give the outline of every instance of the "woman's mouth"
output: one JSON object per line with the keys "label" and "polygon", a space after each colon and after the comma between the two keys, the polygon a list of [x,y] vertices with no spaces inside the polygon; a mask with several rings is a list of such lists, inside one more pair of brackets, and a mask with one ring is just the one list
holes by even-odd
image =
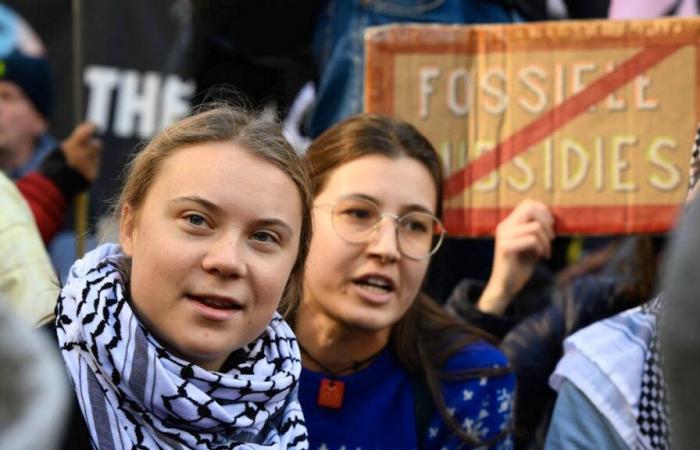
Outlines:
{"label": "woman's mouth", "polygon": [[242,309],[242,307],[233,299],[225,297],[219,297],[188,295],[190,299],[201,303],[207,306],[212,308],[225,310],[232,309]]}
{"label": "woman's mouth", "polygon": [[236,300],[230,297],[201,294],[187,294],[186,298],[191,301],[198,313],[207,319],[215,321],[222,321],[230,319],[239,311],[243,311],[243,305]]}
{"label": "woman's mouth", "polygon": [[390,299],[395,290],[394,282],[387,277],[375,275],[367,275],[351,280],[356,287],[356,292],[364,299],[374,303],[384,303]]}

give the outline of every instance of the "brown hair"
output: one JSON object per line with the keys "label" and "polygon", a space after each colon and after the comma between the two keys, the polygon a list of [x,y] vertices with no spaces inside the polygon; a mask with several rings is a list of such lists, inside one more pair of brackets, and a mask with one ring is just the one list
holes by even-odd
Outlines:
{"label": "brown hair", "polygon": [[[209,142],[229,142],[246,151],[272,164],[289,176],[296,186],[301,199],[302,209],[302,224],[297,258],[286,286],[278,310],[285,316],[291,314],[300,301],[303,281],[303,269],[312,233],[311,212],[313,198],[311,192],[309,179],[300,158],[282,134],[282,129],[278,119],[268,113],[250,111],[246,109],[223,103],[211,103],[199,108],[191,115],[171,125],[159,133],[140,151],[136,153],[126,168],[123,187],[116,203],[115,214],[118,220],[125,205],[130,205],[135,211],[140,207],[166,159],[182,148]],[[128,278],[128,261],[125,272]]]}
{"label": "brown hair", "polygon": [[[465,346],[488,338],[483,332],[452,317],[425,294],[421,292],[406,313],[392,328],[390,343],[402,366],[411,374],[421,376],[427,386],[436,407],[445,421],[459,438],[470,445],[484,445],[501,440],[510,429],[485,442],[464,432],[456,421],[448,412],[440,387],[440,379],[451,378],[472,378],[488,376],[498,376],[511,372],[510,368],[486,368],[457,373],[440,371],[450,357]],[[305,158],[315,196],[321,192],[334,169],[363,156],[380,154],[391,158],[409,157],[417,160],[428,169],[437,189],[436,214],[440,218],[442,211],[443,181],[442,166],[438,155],[431,143],[409,123],[378,115],[362,114],[350,118],[330,128],[316,139],[308,149]]]}

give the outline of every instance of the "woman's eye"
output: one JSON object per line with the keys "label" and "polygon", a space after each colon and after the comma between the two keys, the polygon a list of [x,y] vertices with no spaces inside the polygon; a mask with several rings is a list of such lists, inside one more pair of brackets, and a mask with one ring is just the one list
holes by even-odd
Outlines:
{"label": "woman's eye", "polygon": [[186,217],[186,219],[189,224],[200,227],[206,224],[206,220],[203,216],[196,214],[191,214]]}
{"label": "woman's eye", "polygon": [[350,209],[342,210],[342,214],[347,216],[353,219],[366,220],[371,218],[372,214],[370,210],[359,208],[354,208]]}
{"label": "woman's eye", "polygon": [[402,224],[403,228],[407,231],[412,233],[421,234],[426,234],[430,232],[430,228],[428,224],[418,220],[405,220]]}
{"label": "woman's eye", "polygon": [[254,232],[251,237],[255,240],[260,242],[271,243],[278,243],[279,239],[273,234],[269,232],[263,231],[257,231],[259,232]]}

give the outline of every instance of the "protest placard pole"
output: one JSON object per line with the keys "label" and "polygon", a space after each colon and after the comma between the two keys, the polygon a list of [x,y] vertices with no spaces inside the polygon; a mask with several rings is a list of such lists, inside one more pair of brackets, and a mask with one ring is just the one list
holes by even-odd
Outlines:
{"label": "protest placard pole", "polygon": [[[74,126],[77,126],[82,120],[82,70],[83,64],[82,41],[82,7],[81,0],[72,0],[72,19],[73,23],[72,32],[72,39],[73,55],[72,62],[73,90],[73,104]],[[88,231],[89,201],[89,196],[86,191],[77,195],[74,200],[74,225],[76,240],[76,257],[79,258],[83,256],[85,252],[87,231]]]}

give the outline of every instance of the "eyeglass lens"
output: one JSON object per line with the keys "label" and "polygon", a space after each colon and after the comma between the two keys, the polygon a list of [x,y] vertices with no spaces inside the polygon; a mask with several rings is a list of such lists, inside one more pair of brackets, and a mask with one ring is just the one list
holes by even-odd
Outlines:
{"label": "eyeglass lens", "polygon": [[[352,243],[362,243],[370,239],[380,222],[383,216],[377,206],[371,201],[358,197],[348,197],[338,201],[333,209],[333,224],[337,234],[343,239]],[[444,230],[438,219],[430,214],[416,211],[408,213],[398,219],[397,232],[399,248],[405,255],[414,258],[423,258],[429,256],[440,245],[441,239],[435,239],[436,235],[440,238]]]}

